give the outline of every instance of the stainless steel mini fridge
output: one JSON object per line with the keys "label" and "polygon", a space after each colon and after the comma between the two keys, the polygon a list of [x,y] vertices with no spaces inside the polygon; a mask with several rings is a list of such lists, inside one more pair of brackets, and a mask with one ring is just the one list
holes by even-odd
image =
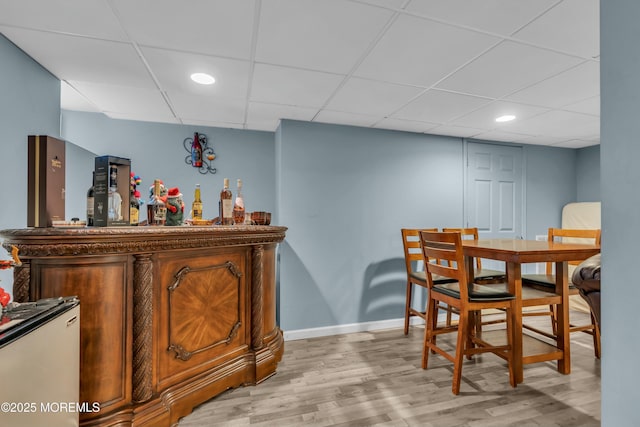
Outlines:
{"label": "stainless steel mini fridge", "polygon": [[77,426],[79,422],[79,409],[84,408],[79,400],[79,327],[80,319],[79,302],[75,297],[69,298],[52,298],[29,303],[20,304],[3,313],[0,319],[0,426],[28,426],[32,427],[47,426]]}

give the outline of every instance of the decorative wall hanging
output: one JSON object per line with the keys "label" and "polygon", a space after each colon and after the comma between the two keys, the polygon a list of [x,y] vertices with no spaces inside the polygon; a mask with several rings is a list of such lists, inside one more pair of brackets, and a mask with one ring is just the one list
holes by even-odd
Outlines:
{"label": "decorative wall hanging", "polygon": [[212,166],[212,162],[216,157],[213,147],[208,146],[208,139],[206,135],[195,132],[193,138],[188,137],[183,141],[183,145],[186,151],[190,153],[185,158],[185,162],[195,168],[202,174],[210,173],[215,174],[217,170]]}

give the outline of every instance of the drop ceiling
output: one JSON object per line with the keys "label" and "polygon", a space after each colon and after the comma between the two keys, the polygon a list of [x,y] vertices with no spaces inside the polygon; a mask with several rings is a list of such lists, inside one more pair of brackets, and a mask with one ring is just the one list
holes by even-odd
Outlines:
{"label": "drop ceiling", "polygon": [[[110,118],[244,129],[275,131],[281,118],[492,140],[577,148],[599,144],[599,0],[107,0],[0,0],[0,32],[62,81],[62,109],[101,112]],[[194,71],[213,74],[217,83],[209,86],[197,85],[188,78]],[[495,123],[495,118],[508,113],[517,116],[513,122]]]}

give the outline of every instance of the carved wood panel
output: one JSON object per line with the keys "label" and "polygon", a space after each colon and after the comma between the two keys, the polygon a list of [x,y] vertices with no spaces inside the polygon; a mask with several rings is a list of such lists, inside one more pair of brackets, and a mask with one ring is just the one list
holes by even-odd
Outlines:
{"label": "carved wood panel", "polygon": [[[40,287],[37,294],[41,298],[77,295],[80,301],[81,318],[80,335],[81,344],[80,365],[80,401],[92,401],[101,403],[101,411],[108,411],[110,406],[116,406],[130,399],[131,389],[129,378],[130,352],[127,325],[130,318],[129,291],[126,286],[130,267],[128,256],[117,256],[98,259],[77,258],[75,262],[66,259],[63,265],[56,259],[32,261],[31,271]],[[95,366],[100,366],[99,371],[95,370]]]}
{"label": "carved wood panel", "polygon": [[245,332],[247,328],[245,256],[243,251],[212,256],[210,254],[167,260],[162,270],[162,274],[168,284],[158,291],[164,294],[162,300],[166,307],[166,315],[161,321],[164,325],[165,340],[159,348],[160,360],[159,366],[161,381],[190,367],[197,371],[204,365],[216,364],[216,358],[222,358],[246,342]]}

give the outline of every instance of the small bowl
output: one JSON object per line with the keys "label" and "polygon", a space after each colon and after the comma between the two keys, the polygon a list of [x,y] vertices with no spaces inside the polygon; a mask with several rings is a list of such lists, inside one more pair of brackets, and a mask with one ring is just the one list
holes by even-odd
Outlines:
{"label": "small bowl", "polygon": [[251,219],[254,224],[259,225],[269,225],[271,220],[271,214],[270,212],[258,211],[254,211],[251,215]]}

